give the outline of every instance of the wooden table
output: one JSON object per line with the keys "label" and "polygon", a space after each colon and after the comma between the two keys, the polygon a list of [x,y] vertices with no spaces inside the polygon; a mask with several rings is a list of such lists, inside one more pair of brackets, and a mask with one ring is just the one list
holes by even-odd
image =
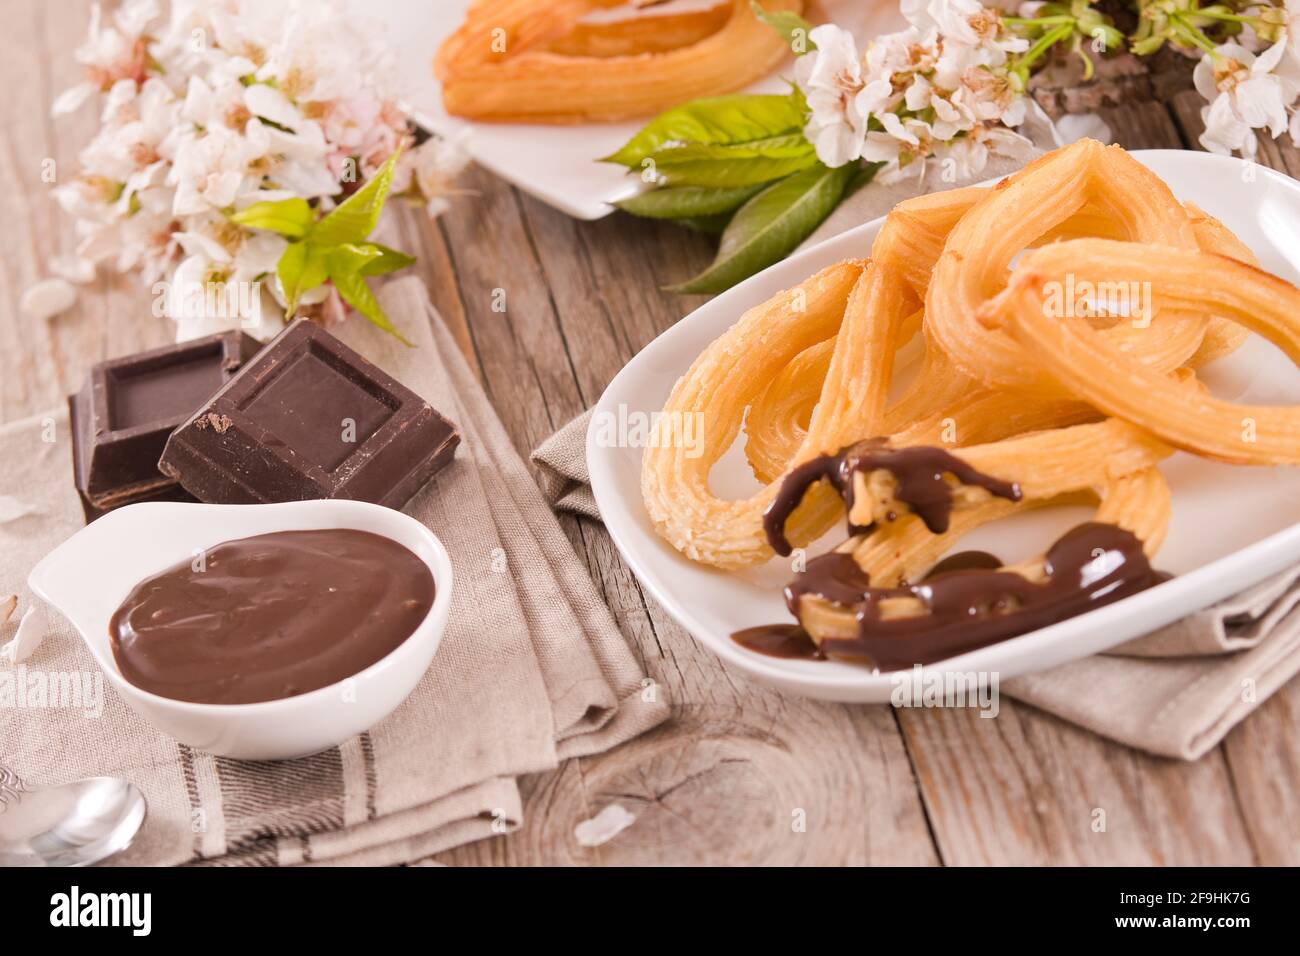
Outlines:
{"label": "wooden table", "polygon": [[[599,523],[562,516],[561,522],[646,670],[673,702],[673,718],[666,726],[611,752],[524,781],[526,824],[519,833],[446,852],[439,859],[451,864],[794,864],[1300,864],[1300,680],[1281,690],[1197,764],[1154,758],[1112,743],[1005,698],[994,721],[968,709],[910,710],[829,704],[776,694],[727,671],[645,595]],[[608,381],[637,351],[703,300],[660,292],[710,260],[710,241],[680,229],[618,215],[593,223],[575,222],[479,169],[463,183],[472,192],[432,226],[410,212],[401,218],[402,248],[419,255],[419,269],[523,455],[598,398]],[[22,290],[47,273],[47,257],[73,248],[72,226],[49,198],[41,162],[54,158],[61,176],[74,173],[76,152],[95,130],[93,109],[56,122],[47,117],[52,97],[78,79],[71,52],[83,37],[90,0],[7,0],[0,64],[0,214],[0,422],[51,408],[80,385],[91,363],[169,341],[173,325],[151,315],[149,294],[135,277],[104,277],[83,292],[75,309],[44,324],[16,311]],[[1103,113],[1125,147],[1196,147],[1201,99],[1188,91],[1165,103],[1146,102]],[[573,828],[614,800],[637,815],[637,823],[600,848],[580,849]],[[1300,177],[1300,153],[1266,142],[1262,162]],[[507,312],[492,311],[494,289],[506,289]],[[1106,832],[1092,830],[1095,807],[1106,810]]]}

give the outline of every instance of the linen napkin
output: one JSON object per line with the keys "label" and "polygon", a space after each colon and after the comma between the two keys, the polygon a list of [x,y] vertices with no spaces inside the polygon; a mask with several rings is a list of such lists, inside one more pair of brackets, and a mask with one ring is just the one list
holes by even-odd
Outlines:
{"label": "linen napkin", "polygon": [[[1300,568],[1294,568],[1229,599],[1107,653],[1001,683],[1001,690],[1036,707],[1135,748],[1194,761],[1219,743],[1226,733],[1300,670]],[[560,429],[533,452],[532,458],[542,469],[541,487],[554,507],[601,519],[588,482],[585,440],[590,411]],[[812,244],[887,213],[897,202],[919,194],[971,184],[970,180],[949,182],[938,176],[900,184],[871,183],[846,200],[805,244]],[[996,159],[979,176],[980,181],[1014,172],[1015,163]],[[1045,132],[1032,137],[1041,146],[1050,145]]]}
{"label": "linen napkin", "polygon": [[[510,831],[524,823],[517,777],[551,769],[564,759],[603,751],[659,723],[668,713],[661,690],[649,684],[598,594],[445,327],[434,313],[418,278],[390,283],[380,295],[386,311],[416,347],[408,348],[358,318],[334,330],[351,346],[402,381],[457,423],[463,439],[456,458],[404,509],[438,534],[454,561],[455,583],[449,624],[435,660],[410,698],[372,730],[319,755],[276,763],[241,762],[197,752],[157,732],[118,698],[69,624],[51,610],[49,636],[25,665],[0,664],[0,761],[33,787],[99,774],[123,775],[142,789],[149,802],[149,816],[134,845],[111,862],[140,865],[194,862],[261,865],[325,863],[408,863],[463,843]],[[83,525],[72,481],[67,413],[59,410],[0,428],[0,595],[17,593],[20,613],[34,601],[24,582],[36,560]],[[12,636],[13,624],[0,633],[0,643]]]}

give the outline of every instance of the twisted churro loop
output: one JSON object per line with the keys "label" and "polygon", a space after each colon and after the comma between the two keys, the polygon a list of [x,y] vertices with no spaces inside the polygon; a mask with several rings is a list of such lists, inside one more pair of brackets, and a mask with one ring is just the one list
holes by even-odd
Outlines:
{"label": "twisted churro loop", "polygon": [[[1035,495],[1017,503],[989,497],[953,513],[950,529],[942,535],[931,535],[917,516],[910,515],[844,547],[874,586],[895,587],[908,580],[920,580],[928,569],[965,534],[985,524],[1028,509],[1100,501],[1094,521],[1118,526],[1136,535],[1148,555],[1154,555],[1162,542],[1170,511],[1169,487],[1157,468],[1150,466],[1119,476],[1106,478],[1096,485],[1090,482],[1049,495]],[[798,618],[815,642],[851,640],[858,632],[859,622],[853,609],[815,594],[804,594],[799,598]],[[1045,555],[1001,569],[1040,582],[1045,575]],[[880,608],[888,616],[920,615],[924,610],[905,598]],[[1062,475],[1039,487],[1064,481]],[[1087,477],[1082,471],[1075,476],[1081,480]]]}
{"label": "twisted churro loop", "polygon": [[[939,441],[959,445],[989,441],[1028,430],[1077,424],[1099,416],[1084,403],[1063,394],[998,392],[962,374],[928,332],[924,337],[924,367],[912,386],[887,410],[883,430],[898,444],[916,444]],[[833,343],[821,343],[791,362],[751,408],[744,425],[748,438],[746,454],[757,478],[768,483],[779,475],[802,440],[811,411],[819,396]],[[871,249],[874,260],[893,265],[916,294],[923,297],[949,234],[960,219],[994,189],[990,187],[969,187],[919,196],[898,204],[887,217]],[[1119,348],[1131,351],[1135,340],[1144,346],[1132,353],[1160,370],[1170,371],[1184,364],[1195,369],[1237,349],[1249,333],[1244,327],[1217,316],[1201,327],[1179,315],[1162,314],[1154,318],[1149,329],[1122,327],[1110,333]],[[1190,203],[1183,204],[1198,247],[1255,264],[1254,254],[1217,220]],[[1094,205],[1083,207],[1037,240],[1036,245],[1068,238],[1095,236],[1122,238],[1123,227]]]}
{"label": "twisted churro loop", "polygon": [[[767,75],[790,51],[781,34],[756,18],[748,0],[732,0],[729,16],[716,32],[688,27],[682,37],[690,43],[667,50],[642,43],[640,52],[629,51],[629,37],[602,44],[598,37],[570,37],[584,14],[609,3],[598,0],[499,0],[472,4],[464,23],[442,44],[434,60],[434,72],[441,82],[443,103],[449,113],[478,120],[563,123],[614,121],[658,113],[685,102],[737,90]],[[803,0],[764,0],[767,12],[801,12]],[[599,46],[615,55],[565,55],[565,49],[594,53]]]}
{"label": "twisted churro loop", "polygon": [[[1254,253],[1217,219],[1207,214],[1191,203],[1184,203],[1189,213],[1198,244],[1202,251],[1218,253],[1241,261],[1249,265],[1258,266],[1258,260]],[[1211,319],[1200,347],[1188,360],[1187,364],[1191,369],[1199,368],[1231,353],[1241,346],[1249,335],[1249,329],[1217,315]]]}
{"label": "twisted churro loop", "polygon": [[[1235,405],[1207,395],[1194,370],[1238,348],[1251,331],[1260,333],[1300,365],[1300,289],[1260,270],[1251,251],[1217,220],[1191,204],[1181,205],[1154,175],[1120,150],[1085,141],[1049,154],[1000,184],[928,195],[899,204],[882,225],[866,263],[841,263],[751,310],[704,351],[673,390],[664,412],[705,415],[704,455],[653,440],[643,459],[642,491],[656,530],[690,558],[723,568],[740,568],[770,558],[763,522],[783,552],[814,539],[846,511],[851,538],[799,570],[786,595],[801,624],[823,651],[891,666],[961,652],[1131,594],[1162,580],[1146,560],[1161,546],[1171,513],[1170,491],[1156,465],[1176,448],[1238,464],[1300,463],[1300,409]],[[1023,510],[1070,503],[1096,503],[1095,522],[1074,528],[1036,558],[1009,567],[913,586],[964,532]],[[708,489],[708,473],[744,426],[748,463],[764,487],[740,502],[719,500]],[[1136,300],[1077,310],[1075,306],[1115,285]],[[886,402],[896,369],[916,376]]]}
{"label": "twisted churro loop", "polygon": [[[773,482],[748,499],[728,501],[717,498],[708,487],[709,470],[735,439],[747,408],[784,366],[806,349],[835,334],[835,344],[818,403],[806,434],[790,465],[845,445],[853,436],[879,428],[898,330],[918,304],[901,280],[875,264],[841,263],[746,313],[737,324],[704,351],[672,391],[643,460],[642,491],[648,513],[660,534],[692,559],[722,567],[740,567],[761,562],[773,555],[763,535],[762,514],[778,490]],[[834,496],[815,494],[792,518],[791,536],[800,543],[814,539],[835,520]],[[703,415],[704,446],[698,455],[662,434],[666,423],[683,414]]]}
{"label": "twisted churro loop", "polygon": [[1300,464],[1300,408],[1239,405],[1186,389],[1157,370],[1130,360],[1080,318],[1049,316],[1044,306],[1044,287],[1068,270],[1085,277],[1101,275],[1123,281],[1149,284],[1154,299],[1177,308],[1207,309],[1271,340],[1294,362],[1300,365],[1300,289],[1256,267],[1222,255],[1098,239],[1078,239],[1034,251],[1018,266],[1007,289],[981,309],[979,319],[991,327],[1006,327],[1020,346],[1068,389],[1096,407],[1141,426],[1175,446],[1206,457],[1237,464]]}
{"label": "twisted churro loop", "polygon": [[[1107,211],[1118,229],[1131,239],[1190,250],[1198,248],[1189,216],[1160,179],[1121,150],[1086,140],[1044,156],[994,188],[954,225],[933,271],[926,298],[926,328],[937,344],[968,377],[992,386],[1045,390],[1044,378],[1009,336],[976,322],[976,310],[1005,285],[1008,266],[1016,255],[1091,203]],[[1139,350],[1163,339],[1163,335],[1135,335],[1127,322],[1102,334],[1130,339],[1125,348]],[[1184,321],[1205,324],[1207,317],[1193,314],[1171,320],[1171,326]],[[1189,336],[1198,342],[1203,328]]]}

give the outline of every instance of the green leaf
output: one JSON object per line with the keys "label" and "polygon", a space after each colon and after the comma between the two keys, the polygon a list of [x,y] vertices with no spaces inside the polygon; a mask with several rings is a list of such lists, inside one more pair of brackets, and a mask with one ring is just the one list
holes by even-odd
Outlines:
{"label": "green leaf", "polygon": [[331,279],[338,275],[362,275],[369,265],[381,257],[382,253],[374,243],[345,243],[328,250],[327,267]]}
{"label": "green leaf", "polygon": [[304,293],[323,284],[327,280],[326,251],[305,242],[295,242],[288,245],[277,264],[276,271],[286,299],[286,316],[291,317],[296,310],[298,301]]}
{"label": "green leaf", "polygon": [[614,204],[619,208],[638,216],[662,219],[682,219],[712,216],[733,211],[761,189],[761,185],[727,188],[689,186],[656,188]]}
{"label": "green leaf", "polygon": [[350,305],[374,324],[392,335],[407,346],[413,345],[397,329],[385,314],[366,283],[359,269],[364,267],[364,263],[375,261],[375,257],[361,247],[346,243],[331,251],[329,258],[329,277],[341,297]]}
{"label": "green leaf", "polygon": [[416,262],[415,258],[399,251],[377,243],[346,243],[329,250],[329,273],[354,273],[364,276],[376,276],[386,274],[408,266]]}
{"label": "green leaf", "polygon": [[376,173],[359,189],[317,223],[307,237],[309,242],[320,245],[334,246],[344,243],[356,243],[364,241],[376,226],[392,181],[394,167],[401,150],[393,153]]}
{"label": "green leaf", "polygon": [[769,13],[755,0],[751,0],[751,10],[760,21],[774,28],[782,35],[797,56],[815,50],[816,46],[808,35],[812,28],[809,22],[793,11],[777,11]]}
{"label": "green leaf", "polygon": [[669,186],[742,186],[774,181],[817,162],[814,148],[800,132],[733,145],[695,144],[664,148],[656,152],[651,159],[660,178]]}
{"label": "green leaf", "polygon": [[293,239],[300,239],[310,230],[315,220],[315,213],[306,200],[297,197],[279,201],[261,201],[229,216],[230,221],[250,228],[268,230]]}
{"label": "green leaf", "polygon": [[724,213],[711,216],[690,217],[674,220],[677,224],[696,232],[711,235],[717,235],[723,232],[732,218],[731,213]]}
{"label": "green leaf", "polygon": [[715,260],[706,270],[671,290],[680,293],[713,293],[722,291],[785,257],[823,221],[841,200],[847,183],[857,174],[858,166],[852,163],[832,169],[820,164],[794,174],[764,189],[738,210],[723,233]]}
{"label": "green leaf", "polygon": [[667,145],[686,143],[730,144],[768,138],[799,131],[806,121],[798,97],[789,94],[783,95],[735,94],[722,97],[699,99],[665,111],[652,120],[615,153],[601,160],[636,168],[657,150]]}
{"label": "green leaf", "polygon": [[780,159],[804,156],[815,152],[815,147],[805,137],[802,132],[797,132],[732,144],[692,143],[662,147],[653,154],[653,161],[660,167],[681,163],[709,160],[730,160],[760,158]]}
{"label": "green leaf", "polygon": [[361,274],[365,276],[375,276],[390,273],[413,265],[416,261],[416,257],[378,243],[368,243],[364,245],[379,251],[379,255],[373,258],[362,270]]}

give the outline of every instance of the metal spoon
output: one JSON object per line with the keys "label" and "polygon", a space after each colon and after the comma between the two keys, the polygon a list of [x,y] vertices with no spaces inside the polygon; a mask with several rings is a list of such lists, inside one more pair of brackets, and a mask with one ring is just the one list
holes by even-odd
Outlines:
{"label": "metal spoon", "polygon": [[40,790],[29,790],[14,773],[0,764],[0,866],[85,866],[101,861],[129,846],[143,823],[146,813],[146,800],[136,786],[120,777],[91,777]]}

